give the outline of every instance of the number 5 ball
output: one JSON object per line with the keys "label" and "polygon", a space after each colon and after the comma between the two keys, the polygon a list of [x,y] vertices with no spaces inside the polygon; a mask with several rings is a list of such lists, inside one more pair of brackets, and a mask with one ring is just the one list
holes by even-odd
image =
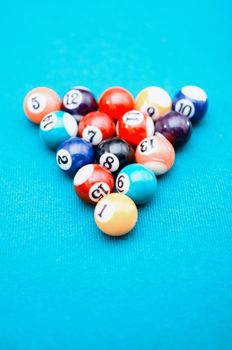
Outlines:
{"label": "number 5 ball", "polygon": [[123,194],[117,193],[112,193],[102,198],[97,204],[94,213],[94,217],[97,227],[106,234],[112,236],[121,236],[127,233],[132,230],[135,225],[137,221],[138,216],[138,212],[135,204],[132,199],[127,196]]}
{"label": "number 5 ball", "polygon": [[114,184],[114,180],[113,176],[110,171],[103,167],[97,164],[88,164],[81,168],[76,174],[74,178],[74,189],[77,194],[81,199],[90,203],[95,204],[102,198],[113,191]]}
{"label": "number 5 ball", "polygon": [[157,133],[153,136],[145,139],[137,146],[135,154],[136,162],[144,165],[153,171],[156,175],[160,175],[165,173],[171,168],[174,163],[175,159],[175,152],[173,146],[161,133]]}
{"label": "number 5 ball", "polygon": [[24,111],[29,120],[37,124],[40,124],[41,120],[48,114],[52,112],[60,110],[61,105],[61,101],[59,97],[56,92],[49,88],[45,87],[39,87],[32,90],[25,96],[24,103]]}

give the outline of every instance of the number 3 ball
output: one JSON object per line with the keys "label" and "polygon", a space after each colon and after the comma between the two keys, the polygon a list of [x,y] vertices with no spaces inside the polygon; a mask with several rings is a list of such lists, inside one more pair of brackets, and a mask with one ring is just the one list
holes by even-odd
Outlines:
{"label": "number 3 ball", "polygon": [[175,152],[173,146],[161,133],[157,133],[153,136],[145,139],[137,146],[135,154],[136,162],[144,165],[153,171],[156,175],[160,175],[165,173],[171,168],[174,163],[175,157]]}
{"label": "number 3 ball", "polygon": [[78,122],[81,118],[88,113],[97,110],[98,106],[97,102],[93,94],[89,89],[85,87],[77,86],[78,87],[73,87],[71,90],[67,91],[63,98],[62,103],[61,109],[73,115]]}
{"label": "number 3 ball", "polygon": [[156,177],[152,171],[146,167],[140,164],[130,164],[121,170],[118,175],[116,181],[116,188],[119,193],[125,194],[131,198],[136,204],[143,204],[149,201],[153,196],[156,190],[157,186],[157,182]]}
{"label": "number 3 ball", "polygon": [[94,163],[94,149],[91,143],[85,140],[78,137],[71,137],[60,145],[57,150],[56,157],[57,165],[65,172],[70,175],[74,175],[80,168],[87,164]]}
{"label": "number 3 ball", "polygon": [[128,164],[132,162],[134,158],[134,151],[132,147],[125,141],[119,138],[115,137],[116,138],[108,139],[103,141],[97,146],[96,151],[96,159],[99,164],[105,167],[113,173],[115,173],[123,167]]}
{"label": "number 3 ball", "polygon": [[153,86],[152,87],[148,87],[142,90],[137,96],[135,100],[135,109],[139,110],[143,113],[149,116],[155,121],[159,119],[159,117],[160,117],[171,111],[172,106],[172,102],[171,98],[167,92],[163,89],[159,87]]}
{"label": "number 3 ball", "polygon": [[112,138],[115,134],[115,125],[113,121],[109,116],[104,113],[97,111],[86,114],[80,121],[79,126],[79,133],[81,137],[90,142],[94,145],[98,145],[101,141],[105,139]]}
{"label": "number 3 ball", "polygon": [[112,236],[120,236],[125,234],[132,230],[135,225],[137,221],[138,216],[138,212],[135,204],[132,199],[125,195],[120,193],[112,193],[102,198],[97,204],[95,208],[94,215],[95,221],[98,228],[106,234]]}
{"label": "number 3 ball", "polygon": [[110,171],[98,164],[88,164],[81,168],[76,174],[74,178],[74,189],[77,194],[81,199],[90,203],[95,204],[103,197],[113,191],[114,184],[114,180],[113,176]]}
{"label": "number 3 ball", "polygon": [[59,97],[56,92],[49,88],[45,87],[39,87],[32,90],[25,96],[24,103],[24,111],[29,120],[37,124],[40,124],[41,120],[48,114],[52,112],[60,110],[61,105],[61,101]]}
{"label": "number 3 ball", "polygon": [[40,135],[42,139],[48,147],[52,149],[56,149],[62,142],[69,138],[77,135],[78,127],[76,121],[71,114],[64,112],[60,111],[58,112],[54,112],[49,114],[43,118],[40,124]]}
{"label": "number 3 ball", "polygon": [[208,99],[206,94],[204,90],[196,86],[185,86],[181,88],[181,90],[174,96],[173,103],[173,109],[177,112],[179,112],[187,116],[188,116],[191,121],[191,122],[195,122],[203,118],[207,110],[208,104]]}
{"label": "number 3 ball", "polygon": [[140,111],[132,110],[123,115],[123,117],[119,119],[118,123],[117,124],[117,132],[119,137],[125,140],[130,144],[134,146],[137,146],[139,142],[145,138],[154,134],[154,125],[153,121],[149,116],[145,115],[141,112]]}
{"label": "number 3 ball", "polygon": [[127,112],[133,109],[134,109],[134,101],[133,97],[128,90],[125,89],[121,87],[111,87],[104,91],[100,97],[99,102],[99,109],[100,111],[105,113],[110,117],[116,121],[117,120],[121,117]]}

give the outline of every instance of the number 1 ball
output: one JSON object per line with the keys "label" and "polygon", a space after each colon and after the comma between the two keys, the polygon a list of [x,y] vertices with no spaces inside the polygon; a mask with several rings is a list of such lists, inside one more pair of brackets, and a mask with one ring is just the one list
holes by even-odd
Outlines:
{"label": "number 1 ball", "polygon": [[77,86],[78,87],[74,87],[68,91],[66,93],[63,98],[62,103],[61,109],[73,115],[78,122],[81,118],[88,113],[94,111],[98,109],[98,105],[96,100],[93,94],[89,89],[85,87]]}
{"label": "number 1 ball", "polygon": [[40,136],[46,145],[51,149],[55,149],[64,141],[69,138],[77,135],[78,128],[77,123],[73,116],[66,112],[59,111],[55,112],[49,114],[43,118],[40,124]]}
{"label": "number 1 ball", "polygon": [[116,180],[116,188],[119,193],[125,194],[131,198],[136,204],[143,204],[151,200],[156,190],[157,186],[157,182],[156,177],[152,171],[146,167],[140,164],[130,164],[122,169],[119,173]]}
{"label": "number 1 ball", "polygon": [[61,170],[65,172],[70,175],[75,175],[78,170],[82,167],[87,164],[94,163],[94,150],[93,145],[89,142],[82,139],[78,137],[71,137],[60,145],[57,150],[56,157],[57,164]]}
{"label": "number 1 ball", "polygon": [[111,138],[115,135],[115,125],[113,121],[109,116],[102,112],[96,111],[94,112],[89,113],[81,118],[79,125],[79,135],[94,145],[98,145],[101,141],[106,139]]}
{"label": "number 1 ball", "polygon": [[127,112],[133,109],[134,109],[134,99],[132,95],[131,95],[129,91],[121,87],[111,87],[104,91],[100,97],[99,102],[99,109],[100,111],[105,113],[110,117],[116,121],[117,120],[121,117]]}
{"label": "number 1 ball", "polygon": [[110,171],[98,164],[88,164],[81,168],[76,174],[74,178],[74,189],[77,194],[81,199],[90,203],[95,204],[103,197],[113,191],[114,184],[114,180],[113,176]]}
{"label": "number 1 ball", "polygon": [[136,224],[138,216],[138,212],[135,204],[132,199],[127,196],[123,194],[117,193],[112,193],[102,198],[97,204],[94,213],[94,217],[97,227],[106,234],[112,236],[121,236],[129,232]]}
{"label": "number 1 ball", "polygon": [[61,106],[61,102],[60,98],[57,94],[56,92],[49,88],[45,87],[39,87],[32,90],[25,96],[24,101],[24,111],[29,120],[36,124],[40,124],[41,120],[48,114],[55,111],[59,111]]}
{"label": "number 1 ball", "polygon": [[173,109],[177,112],[179,112],[187,116],[188,116],[191,121],[191,122],[195,122],[203,118],[207,110],[208,104],[208,99],[206,94],[204,90],[196,86],[185,86],[181,88],[181,90],[174,96],[173,103]]}

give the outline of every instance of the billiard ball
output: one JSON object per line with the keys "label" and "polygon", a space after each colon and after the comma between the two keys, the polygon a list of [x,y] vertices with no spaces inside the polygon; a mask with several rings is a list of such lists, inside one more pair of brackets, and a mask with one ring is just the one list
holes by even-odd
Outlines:
{"label": "billiard ball", "polygon": [[171,98],[167,92],[163,89],[159,87],[153,86],[145,88],[141,91],[140,91],[135,100],[135,109],[136,109],[149,116],[155,121],[159,119],[162,116],[171,111],[172,106],[172,102]]}
{"label": "billiard ball", "polygon": [[101,141],[106,139],[111,138],[115,135],[115,125],[113,120],[106,114],[102,112],[96,111],[95,112],[91,112],[81,118],[79,125],[79,135],[94,145],[98,145]]}
{"label": "billiard ball", "polygon": [[116,138],[108,139],[103,141],[97,146],[96,151],[96,159],[99,164],[105,167],[113,173],[115,173],[121,169],[123,167],[128,164],[132,162],[134,158],[134,151],[132,147],[125,141],[119,138],[115,137]]}
{"label": "billiard ball", "polygon": [[63,142],[57,149],[56,158],[57,164],[61,170],[65,172],[70,175],[75,175],[78,170],[82,167],[87,164],[94,163],[94,150],[93,145],[89,142],[81,138],[77,137],[71,137]]}
{"label": "billiard ball", "polygon": [[192,131],[192,126],[191,122],[188,117],[178,112],[173,112],[173,111],[168,113],[164,116],[158,119],[156,123],[155,128],[156,132],[158,132],[162,134],[174,145],[180,145],[185,143],[190,139]]}
{"label": "billiard ball", "polygon": [[156,175],[160,175],[165,173],[171,168],[174,163],[175,159],[175,152],[173,147],[171,143],[160,133],[156,133],[154,136],[146,138],[138,145],[136,149],[135,156],[136,162],[144,165],[153,171]]}
{"label": "billiard ball", "polygon": [[184,86],[178,91],[174,97],[173,102],[173,109],[176,111],[188,116],[191,121],[191,122],[195,122],[203,118],[207,110],[208,104],[208,99],[206,94],[204,90],[199,87],[195,86]]}
{"label": "billiard ball", "polygon": [[59,96],[58,96],[56,92],[49,88],[45,87],[39,87],[32,90],[25,96],[24,101],[24,111],[29,120],[33,122],[33,123],[40,124],[41,120],[48,114],[52,112],[60,110],[61,105],[61,101]]}
{"label": "billiard ball", "polygon": [[134,109],[134,99],[130,92],[127,90],[121,87],[111,87],[104,91],[100,97],[99,102],[99,109],[100,111],[105,113],[110,117],[116,121],[121,117],[127,112],[133,109]]}
{"label": "billiard ball", "polygon": [[94,111],[98,109],[98,105],[96,100],[93,94],[88,88],[80,86],[77,86],[67,91],[63,98],[62,103],[61,109],[73,115],[78,122],[81,118],[88,113]]}
{"label": "billiard ball", "polygon": [[119,193],[113,193],[103,197],[97,204],[94,213],[94,217],[96,224],[101,231],[108,235],[113,236],[121,236],[131,231],[136,224],[138,216],[138,212],[135,204],[133,200],[127,196],[123,194]]}
{"label": "billiard ball", "polygon": [[133,146],[137,146],[139,142],[145,138],[153,135],[154,133],[154,123],[152,119],[148,116],[143,114],[142,112],[134,110],[133,110],[126,113],[118,120],[117,124],[117,128],[116,128],[118,136],[126,141]]}
{"label": "billiard ball", "polygon": [[40,134],[41,138],[50,149],[55,149],[64,141],[69,138],[77,135],[78,128],[77,123],[73,116],[66,112],[59,111],[57,112],[53,112],[49,114],[43,118],[40,124]]}
{"label": "billiard ball", "polygon": [[108,194],[112,192],[114,187],[114,180],[113,176],[109,170],[102,166],[98,164],[89,164],[79,169],[74,178],[74,189],[76,193],[81,199],[90,203],[95,204],[103,197]]}
{"label": "billiard ball", "polygon": [[157,187],[157,182],[156,177],[153,172],[142,164],[130,164],[123,168],[119,173],[116,179],[116,188],[119,193],[125,194],[131,198],[137,205],[145,203],[152,199]]}

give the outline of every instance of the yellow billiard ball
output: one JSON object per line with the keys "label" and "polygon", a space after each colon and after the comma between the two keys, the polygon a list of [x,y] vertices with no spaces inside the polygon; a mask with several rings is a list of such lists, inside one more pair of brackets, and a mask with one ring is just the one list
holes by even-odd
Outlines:
{"label": "yellow billiard ball", "polygon": [[153,86],[145,88],[141,91],[140,91],[135,100],[135,109],[140,111],[146,115],[149,115],[153,120],[154,121],[158,120],[160,117],[171,111],[172,105],[172,101],[170,95],[163,89],[159,87]]}
{"label": "yellow billiard ball", "polygon": [[94,216],[95,221],[98,228],[106,234],[112,236],[120,236],[125,234],[132,230],[136,223],[137,222],[138,214],[137,208],[135,204],[132,199],[127,196],[123,194],[117,193],[113,193],[108,195],[107,195],[100,200],[95,207]]}

